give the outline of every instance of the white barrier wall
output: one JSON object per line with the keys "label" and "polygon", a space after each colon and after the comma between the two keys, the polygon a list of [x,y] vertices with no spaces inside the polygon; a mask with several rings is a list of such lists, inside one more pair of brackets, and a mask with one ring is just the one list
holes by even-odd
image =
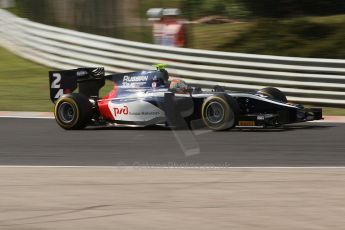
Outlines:
{"label": "white barrier wall", "polygon": [[169,72],[179,77],[184,78],[187,82],[204,87],[212,87],[217,84],[229,89],[237,91],[250,90],[256,90],[268,86],[277,87],[287,94],[290,101],[306,103],[317,103],[325,105],[345,106],[345,60],[333,59],[323,59],[288,57],[234,53],[181,48],[166,47],[150,44],[129,41],[89,34],[42,24],[19,18],[0,8],[0,44],[20,56],[53,68],[64,69],[82,67],[104,66],[108,72],[120,72],[147,69],[152,69],[151,65],[155,63],[167,63]]}

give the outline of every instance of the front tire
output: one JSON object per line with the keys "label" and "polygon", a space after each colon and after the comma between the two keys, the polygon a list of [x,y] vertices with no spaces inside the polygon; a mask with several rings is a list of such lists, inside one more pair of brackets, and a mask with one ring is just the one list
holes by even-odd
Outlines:
{"label": "front tire", "polygon": [[60,97],[56,103],[54,111],[55,118],[59,126],[67,130],[76,130],[85,128],[90,121],[92,117],[92,105],[86,96],[76,93],[67,94]]}
{"label": "front tire", "polygon": [[221,131],[230,129],[236,126],[238,119],[239,109],[236,100],[230,96],[226,94],[222,94],[218,95],[214,95],[206,98],[202,105],[202,119],[205,125],[210,129],[216,131]]}

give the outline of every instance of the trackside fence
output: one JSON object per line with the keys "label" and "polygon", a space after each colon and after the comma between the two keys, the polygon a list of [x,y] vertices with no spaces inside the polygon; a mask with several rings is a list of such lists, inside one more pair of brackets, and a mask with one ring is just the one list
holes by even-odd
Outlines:
{"label": "trackside fence", "polygon": [[146,69],[152,69],[152,63],[167,63],[169,72],[173,75],[184,79],[191,84],[197,85],[206,88],[210,88],[216,85],[235,91],[256,90],[268,86],[275,86],[287,94],[289,100],[295,102],[345,107],[345,60],[335,59],[326,59],[287,57],[264,55],[259,55],[180,48],[167,47],[112,38],[85,33],[46,25],[20,18],[0,8],[0,45],[22,57],[47,66],[58,69],[64,69],[82,67],[104,66],[108,72],[121,72]]}

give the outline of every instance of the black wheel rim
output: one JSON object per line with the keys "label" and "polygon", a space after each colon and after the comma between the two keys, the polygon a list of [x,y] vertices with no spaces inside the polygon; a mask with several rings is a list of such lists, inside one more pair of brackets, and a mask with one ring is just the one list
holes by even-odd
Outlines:
{"label": "black wheel rim", "polygon": [[75,109],[71,104],[67,102],[63,102],[60,106],[59,108],[59,112],[58,112],[60,120],[64,123],[67,124],[71,123],[74,120],[75,116]]}
{"label": "black wheel rim", "polygon": [[220,103],[215,101],[208,104],[205,110],[206,118],[207,122],[213,125],[217,125],[221,123],[224,119],[225,115],[225,111],[223,105]]}

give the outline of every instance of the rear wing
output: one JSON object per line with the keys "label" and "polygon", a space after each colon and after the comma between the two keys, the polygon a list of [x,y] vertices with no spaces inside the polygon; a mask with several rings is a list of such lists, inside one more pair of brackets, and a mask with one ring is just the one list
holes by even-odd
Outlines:
{"label": "rear wing", "polygon": [[79,87],[79,93],[83,94],[88,97],[99,97],[99,90],[104,86],[105,82],[105,75],[104,68],[80,68],[76,69],[57,71],[49,71],[50,97],[51,101],[55,103],[57,99],[64,94],[71,93]]}
{"label": "rear wing", "polygon": [[55,71],[49,71],[50,94],[50,98],[53,103],[65,94],[71,93],[78,88],[80,93],[88,97],[99,97],[99,91],[105,84],[105,80],[113,81],[117,88],[119,86],[119,93],[124,92],[129,89],[130,90],[134,88],[160,88],[169,86],[168,80],[169,76],[168,72],[164,69],[165,65],[161,64],[155,66],[158,70],[148,71],[143,71],[114,74],[105,76],[104,68],[81,68],[69,70]]}

